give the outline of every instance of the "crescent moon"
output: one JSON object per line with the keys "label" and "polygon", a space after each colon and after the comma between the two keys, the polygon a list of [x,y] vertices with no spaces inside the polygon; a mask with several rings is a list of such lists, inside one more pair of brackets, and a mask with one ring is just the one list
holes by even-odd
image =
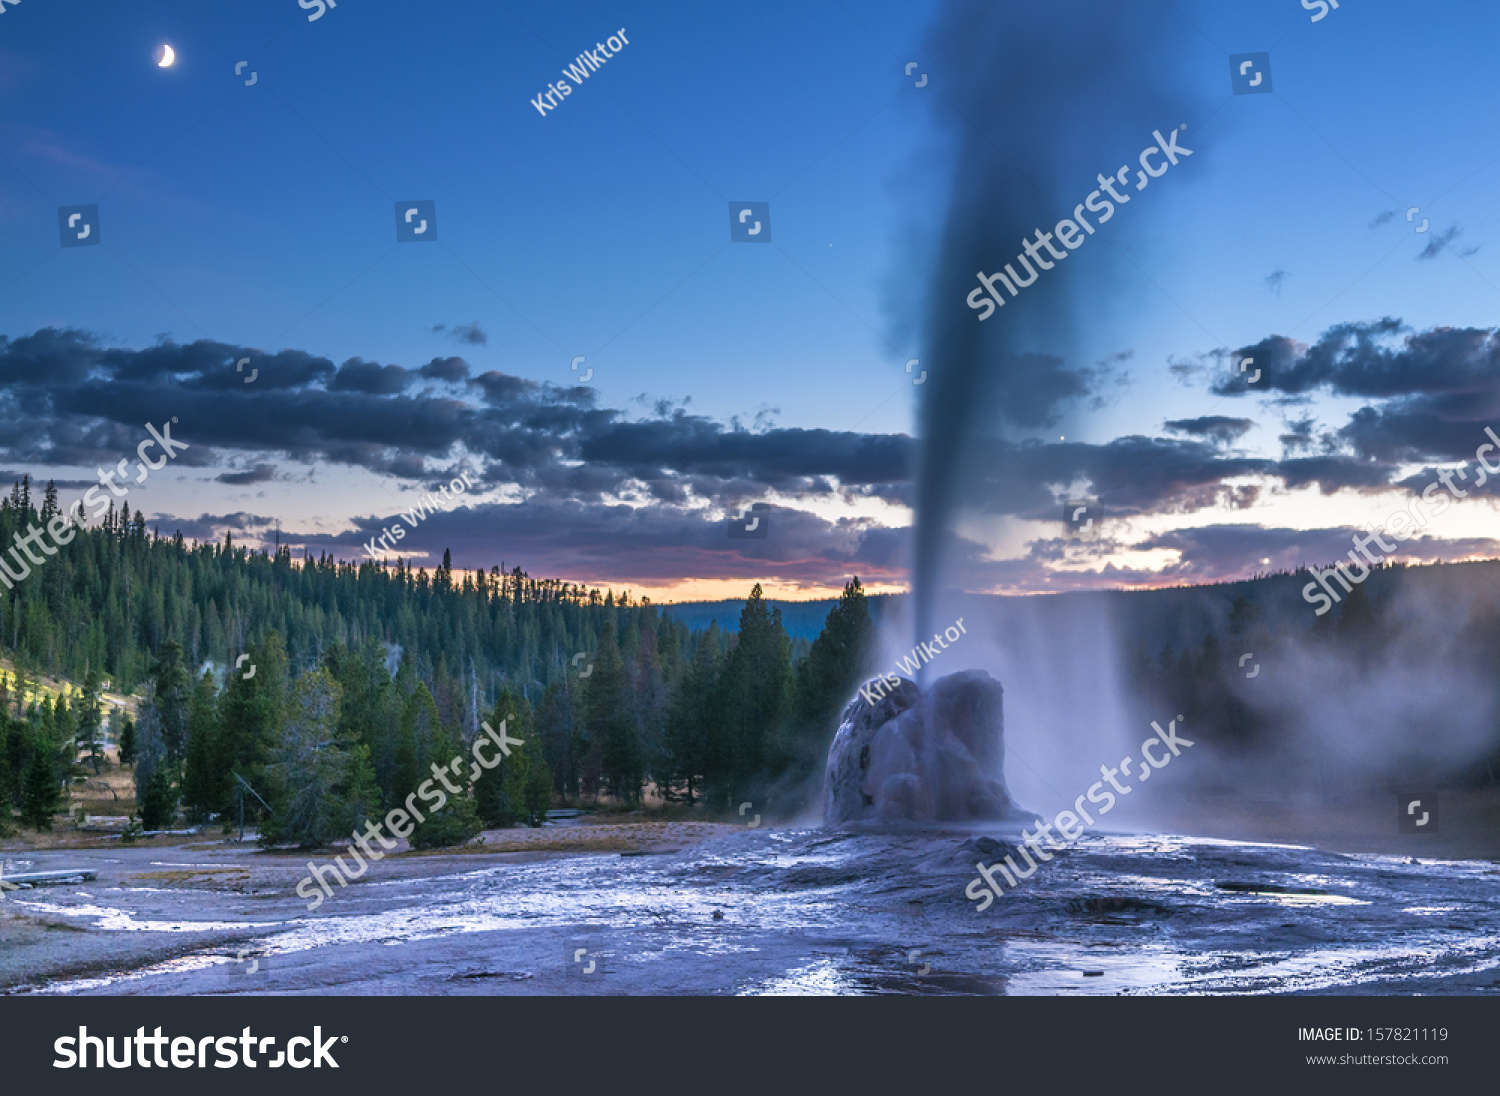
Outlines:
{"label": "crescent moon", "polygon": [[162,47],[162,58],[158,63],[158,67],[166,68],[171,66],[175,61],[175,52],[172,46],[165,43]]}

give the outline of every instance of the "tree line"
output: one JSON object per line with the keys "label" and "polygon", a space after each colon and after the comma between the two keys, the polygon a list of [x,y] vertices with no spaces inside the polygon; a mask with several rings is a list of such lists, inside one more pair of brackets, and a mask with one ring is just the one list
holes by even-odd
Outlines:
{"label": "tree line", "polygon": [[[791,639],[757,584],[744,606],[737,633],[691,629],[650,603],[512,569],[454,573],[448,551],[432,573],[406,564],[350,563],[276,547],[270,553],[162,536],[126,507],[79,534],[29,578],[0,596],[0,638],[20,666],[85,681],[83,707],[106,678],[115,690],[141,693],[137,720],[117,728],[122,760],[133,759],[141,826],[160,830],[177,820],[256,828],[266,844],[324,844],[398,804],[440,768],[463,754],[485,722],[524,743],[413,835],[416,844],[451,844],[485,827],[540,822],[550,804],[606,799],[637,806],[649,787],[663,800],[727,811],[749,799],[760,813],[795,810],[817,778],[840,712],[857,686],[874,633],[862,588],[853,577],[813,643]],[[11,720],[0,781],[28,825],[42,825],[45,795],[26,808],[30,782],[58,789],[98,748],[79,737],[82,717],[64,702],[35,704]],[[38,512],[25,479],[0,504],[0,542],[58,508],[51,483]]]}
{"label": "tree line", "polygon": [[[1230,756],[1246,760],[1299,759],[1268,768],[1282,784],[1377,778],[1409,783],[1426,779],[1452,787],[1500,787],[1500,705],[1492,687],[1500,660],[1500,598],[1487,591],[1487,576],[1449,564],[1418,568],[1386,564],[1374,569],[1382,580],[1354,587],[1337,610],[1316,618],[1297,601],[1293,614],[1270,599],[1276,591],[1260,582],[1266,600],[1245,593],[1234,598],[1221,631],[1208,630],[1198,644],[1164,645],[1154,654],[1140,636],[1125,643],[1124,676],[1137,725],[1181,714],[1190,728]],[[1391,708],[1393,672],[1433,680],[1457,704],[1488,722],[1488,742],[1476,742],[1461,755],[1440,755],[1421,721],[1413,722],[1399,708],[1420,698],[1408,696]],[[1312,696],[1333,708],[1344,705],[1362,730],[1351,736],[1323,734],[1302,722],[1318,716],[1288,711]]]}

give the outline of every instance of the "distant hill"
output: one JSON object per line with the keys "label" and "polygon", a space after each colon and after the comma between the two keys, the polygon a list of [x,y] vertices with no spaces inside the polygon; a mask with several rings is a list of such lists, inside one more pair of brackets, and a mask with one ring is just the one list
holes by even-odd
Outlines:
{"label": "distant hill", "polygon": [[[737,632],[739,620],[745,604],[743,599],[708,602],[687,602],[660,606],[664,615],[674,617],[692,630],[705,630],[716,622],[721,630],[732,634]],[[791,637],[813,641],[821,631],[827,616],[836,602],[836,599],[794,602],[766,600],[768,604],[781,610],[783,626]]]}
{"label": "distant hill", "polygon": [[[1242,595],[1258,606],[1263,623],[1274,630],[1295,633],[1313,625],[1316,607],[1304,600],[1300,592],[1312,578],[1306,570],[1301,570],[1218,584],[1134,590],[1074,592],[1023,599],[998,595],[974,595],[970,601],[993,604],[997,610],[1007,602],[1036,601],[1053,604],[1060,613],[1084,600],[1107,604],[1125,642],[1144,641],[1153,652],[1165,644],[1177,649],[1201,643],[1207,633],[1224,633],[1234,601]],[[1433,599],[1459,605],[1472,601],[1500,600],[1500,559],[1460,563],[1411,566],[1396,565],[1377,568],[1363,585],[1371,597],[1382,601],[1398,584],[1414,582]],[[723,632],[736,633],[743,599],[708,602],[689,602],[662,606],[662,611],[697,631],[716,621]],[[768,602],[781,609],[784,626],[792,638],[815,639],[836,600]],[[878,627],[884,614],[897,608],[907,595],[868,596],[870,613]]]}

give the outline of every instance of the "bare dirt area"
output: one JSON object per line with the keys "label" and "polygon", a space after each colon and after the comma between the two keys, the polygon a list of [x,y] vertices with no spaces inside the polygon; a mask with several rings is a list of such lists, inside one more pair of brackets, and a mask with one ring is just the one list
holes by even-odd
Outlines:
{"label": "bare dirt area", "polygon": [[669,821],[635,821],[613,822],[599,821],[569,827],[515,828],[485,832],[476,841],[457,849],[436,850],[432,853],[414,853],[410,855],[481,855],[505,852],[535,853],[540,852],[579,853],[618,852],[624,855],[651,855],[677,851],[713,837],[743,828],[726,823]]}
{"label": "bare dirt area", "polygon": [[87,774],[82,782],[75,780],[69,790],[68,813],[78,813],[81,817],[98,816],[117,818],[134,814],[137,809],[133,770],[113,765],[112,748],[105,753],[111,763],[95,775],[85,755],[80,763]]}

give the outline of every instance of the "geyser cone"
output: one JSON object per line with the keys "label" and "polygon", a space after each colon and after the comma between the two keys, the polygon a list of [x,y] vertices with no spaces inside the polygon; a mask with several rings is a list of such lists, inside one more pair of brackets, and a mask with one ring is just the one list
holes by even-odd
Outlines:
{"label": "geyser cone", "polygon": [[1003,779],[1003,688],[983,670],[967,670],[937,679],[925,693],[906,678],[893,687],[880,678],[865,685],[847,707],[828,756],[824,784],[825,823],[857,821],[963,822],[1004,819],[1016,813]]}

